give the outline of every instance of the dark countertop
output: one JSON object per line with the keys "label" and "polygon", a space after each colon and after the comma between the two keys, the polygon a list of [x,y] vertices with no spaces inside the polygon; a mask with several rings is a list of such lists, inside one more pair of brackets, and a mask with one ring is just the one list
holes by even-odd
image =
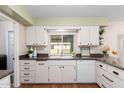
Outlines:
{"label": "dark countertop", "polygon": [[39,61],[52,60],[94,60],[107,64],[118,68],[122,70],[124,70],[124,68],[121,64],[117,58],[116,63],[114,63],[112,62],[116,60],[115,59],[111,57],[69,57],[71,58],[67,57],[63,58],[65,57],[43,57],[31,58],[25,57],[21,57],[20,60],[34,60]]}
{"label": "dark countertop", "polygon": [[11,70],[0,70],[0,79],[1,79],[13,73],[15,71]]}

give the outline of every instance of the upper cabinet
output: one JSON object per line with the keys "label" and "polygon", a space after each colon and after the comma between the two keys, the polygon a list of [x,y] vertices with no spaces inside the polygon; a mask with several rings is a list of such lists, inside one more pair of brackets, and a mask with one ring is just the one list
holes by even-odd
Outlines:
{"label": "upper cabinet", "polygon": [[99,44],[99,26],[82,26],[80,31],[78,33],[78,45],[81,46],[98,46]]}
{"label": "upper cabinet", "polygon": [[27,27],[27,29],[26,34],[27,32],[26,37],[27,35],[26,45],[28,45],[33,46],[31,45],[36,46],[46,46],[47,44],[47,31],[43,29],[45,28],[41,26],[30,26],[32,27]]}

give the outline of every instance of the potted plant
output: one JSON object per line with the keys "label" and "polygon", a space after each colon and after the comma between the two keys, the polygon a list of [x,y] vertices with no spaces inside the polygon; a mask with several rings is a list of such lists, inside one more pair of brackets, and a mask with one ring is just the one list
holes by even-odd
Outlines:
{"label": "potted plant", "polygon": [[33,56],[33,49],[31,47],[28,51],[29,58],[32,58]]}
{"label": "potted plant", "polygon": [[109,56],[108,51],[109,53],[110,48],[108,46],[104,46],[102,49],[102,54],[103,52],[104,57],[107,56]]}

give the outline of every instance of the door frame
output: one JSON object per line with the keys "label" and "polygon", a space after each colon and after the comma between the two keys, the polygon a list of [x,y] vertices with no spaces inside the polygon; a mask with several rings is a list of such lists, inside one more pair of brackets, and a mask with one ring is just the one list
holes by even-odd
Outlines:
{"label": "door frame", "polygon": [[[7,19],[7,21],[13,22],[13,28],[15,29],[13,29],[15,36],[15,40],[14,38],[15,42],[14,40],[15,52],[15,57],[14,70],[14,87],[19,87],[20,86],[19,75],[19,43],[17,42],[19,42],[18,38],[19,28],[19,23],[13,19],[4,14],[0,12],[0,16],[1,16]],[[7,51],[6,49],[6,54],[8,54],[7,43],[8,45],[8,30],[6,33],[6,47]],[[11,31],[11,30],[10,29],[10,31]]]}

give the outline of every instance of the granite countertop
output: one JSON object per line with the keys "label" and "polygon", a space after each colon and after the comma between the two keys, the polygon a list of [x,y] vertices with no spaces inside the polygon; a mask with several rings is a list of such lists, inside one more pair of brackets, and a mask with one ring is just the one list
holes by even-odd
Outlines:
{"label": "granite countertop", "polygon": [[0,79],[1,79],[13,73],[15,71],[11,70],[0,70]]}
{"label": "granite countertop", "polygon": [[113,61],[115,61],[115,59],[111,57],[89,57],[91,56],[83,57],[40,57],[42,56],[36,58],[22,57],[21,56],[20,60],[34,60],[39,61],[52,60],[95,60],[103,63],[108,64],[112,66],[116,67],[122,70],[124,70],[124,68],[119,61],[120,60],[116,60],[117,61],[117,63],[113,63]]}

